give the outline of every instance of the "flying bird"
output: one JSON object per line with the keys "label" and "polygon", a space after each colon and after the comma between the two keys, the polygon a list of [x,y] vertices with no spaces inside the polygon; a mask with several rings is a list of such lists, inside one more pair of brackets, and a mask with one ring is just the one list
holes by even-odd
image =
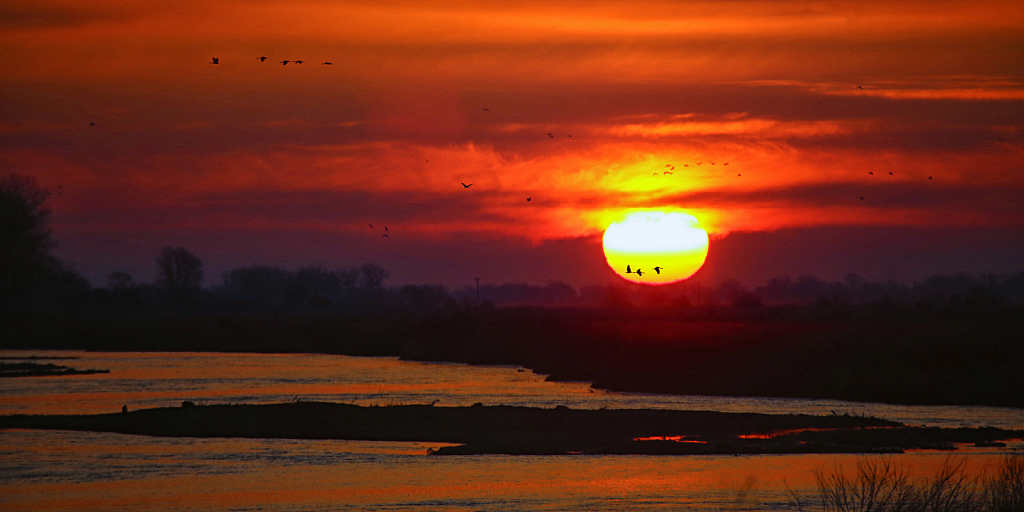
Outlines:
{"label": "flying bird", "polygon": [[89,125],[90,126],[95,126],[95,123],[94,122],[90,122]]}
{"label": "flying bird", "polygon": [[671,164],[666,164],[665,167],[671,167]]}
{"label": "flying bird", "polygon": [[864,196],[859,196],[859,198],[862,202],[864,200]]}
{"label": "flying bird", "polygon": [[305,62],[301,60],[297,60],[293,62],[296,64],[301,64]]}
{"label": "flying bird", "polygon": [[933,179],[932,176],[929,176],[928,179],[931,180]]}
{"label": "flying bird", "polygon": [[469,184],[461,183],[464,188],[468,188],[472,186],[473,184],[474,183]]}
{"label": "flying bird", "polygon": [[740,175],[742,174],[737,174],[738,177],[742,176]]}
{"label": "flying bird", "polygon": [[639,276],[642,277],[643,273],[641,270],[641,269],[638,268],[635,273]]}
{"label": "flying bird", "polygon": [[664,268],[663,267],[657,266],[653,268],[655,270],[657,274],[660,274],[660,270]]}
{"label": "flying bird", "polygon": [[726,162],[722,165],[727,166],[729,165],[729,162]]}
{"label": "flying bird", "polygon": [[532,197],[529,197],[526,199],[529,203],[532,199]]}
{"label": "flying bird", "polygon": [[696,165],[698,165],[698,166],[702,164],[702,162],[697,162]]}
{"label": "flying bird", "polygon": [[689,164],[683,164],[684,167],[688,167]]}
{"label": "flying bird", "polygon": [[211,64],[219,64],[219,58],[217,57],[212,57],[212,61]]}
{"label": "flying bird", "polygon": [[891,172],[888,173],[890,176],[894,174]]}
{"label": "flying bird", "polygon": [[673,175],[673,173],[669,171],[666,171],[662,174],[669,175]]}
{"label": "flying bird", "polygon": [[655,176],[658,176],[659,174],[656,172],[651,175]]}
{"label": "flying bird", "polygon": [[268,59],[266,58],[268,57],[262,56],[261,57],[257,57],[257,61],[258,59],[261,63]]}
{"label": "flying bird", "polygon": [[714,165],[717,163],[713,161],[709,162],[712,164],[710,165]]}
{"label": "flying bird", "polygon": [[384,227],[385,231],[389,231],[389,230],[386,225]]}
{"label": "flying bird", "polygon": [[288,60],[283,60],[285,61],[281,61],[279,62],[283,64],[281,65],[286,65],[290,62],[292,61]]}
{"label": "flying bird", "polygon": [[554,137],[552,133],[548,133],[549,138],[553,138]]}
{"label": "flying bird", "polygon": [[630,267],[630,265],[627,265],[626,273],[633,273]]}
{"label": "flying bird", "polygon": [[387,234],[383,234],[382,237],[387,238],[389,238],[389,235]]}
{"label": "flying bird", "polygon": [[484,108],[481,110],[488,111],[489,111],[489,108]]}
{"label": "flying bird", "polygon": [[857,88],[859,89],[863,89],[863,87],[858,85]]}
{"label": "flying bird", "polygon": [[873,172],[869,172],[869,175],[873,175]]}
{"label": "flying bird", "polygon": [[322,65],[333,65],[333,63],[331,62],[323,62]]}
{"label": "flying bird", "polygon": [[369,227],[374,228],[373,224],[372,223],[368,223]]}

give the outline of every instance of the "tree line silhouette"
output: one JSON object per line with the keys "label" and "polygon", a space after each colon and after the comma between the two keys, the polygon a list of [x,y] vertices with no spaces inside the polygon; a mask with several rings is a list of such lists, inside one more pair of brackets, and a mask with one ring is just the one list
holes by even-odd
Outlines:
{"label": "tree line silhouette", "polygon": [[837,314],[856,306],[871,305],[886,313],[945,314],[952,312],[1000,312],[1024,308],[1024,272],[1005,275],[970,275],[965,273],[933,276],[918,283],[874,282],[852,273],[840,281],[827,281],[811,276],[779,276],[751,289],[732,279],[715,285],[690,281],[656,287],[628,283],[584,286],[579,288],[554,279],[543,285],[512,283],[468,285],[452,289],[441,285],[384,286],[391,272],[373,263],[333,269],[318,265],[301,266],[297,271],[275,266],[248,266],[223,273],[222,284],[202,288],[205,277],[202,259],[185,247],[163,247],[155,259],[157,274],[153,284],[137,283],[127,272],[115,271],[108,276],[106,286],[93,288],[89,282],[50,252],[56,246],[49,226],[51,213],[44,205],[48,194],[31,178],[13,174],[0,179],[0,309],[14,315],[27,312],[50,313],[69,311],[180,308],[245,311],[279,311],[336,310],[397,307],[448,308],[538,306],[567,307],[597,307],[618,310],[661,308],[673,310],[702,309],[729,309],[751,312],[773,307],[800,306]]}
{"label": "tree line silhouette", "polygon": [[203,287],[205,275],[201,259],[184,247],[164,247],[155,257],[157,276],[153,283],[136,283],[127,272],[111,272],[105,286],[95,288],[53,255],[44,192],[29,178],[0,178],[0,348],[252,352],[307,352],[521,365],[556,379],[589,381],[606,389],[687,394],[824,398],[903,403],[984,404],[1023,407],[1024,373],[1018,371],[1024,352],[1024,274],[935,276],[916,284],[875,283],[851,274],[841,281],[780,277],[752,289],[730,280],[715,286],[692,282],[656,287],[620,284],[576,288],[554,280],[544,285],[488,284],[468,286],[451,289],[438,285],[384,286],[390,272],[374,263],[335,269],[309,265],[295,270],[255,265],[225,272],[222,284]]}

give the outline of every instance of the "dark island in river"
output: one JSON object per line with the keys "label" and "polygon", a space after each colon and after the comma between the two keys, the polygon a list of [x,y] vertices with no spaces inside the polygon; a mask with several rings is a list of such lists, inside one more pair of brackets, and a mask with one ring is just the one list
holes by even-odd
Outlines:
{"label": "dark island in river", "polygon": [[658,454],[667,455],[712,454],[847,453],[897,453],[909,449],[954,449],[959,442],[991,447],[1004,440],[1024,438],[1024,432],[990,428],[952,429],[913,427],[882,419],[854,416],[770,415],[766,414],[660,410],[578,410],[561,407],[550,409],[505,406],[435,407],[424,405],[368,407],[344,404],[312,402],[260,405],[218,405],[198,406],[186,401],[181,408],[159,408],[100,415],[0,416],[0,428],[60,429],[178,437],[221,437],[323,439],[457,443],[430,451],[440,455],[479,454],[550,455],[575,454]]}

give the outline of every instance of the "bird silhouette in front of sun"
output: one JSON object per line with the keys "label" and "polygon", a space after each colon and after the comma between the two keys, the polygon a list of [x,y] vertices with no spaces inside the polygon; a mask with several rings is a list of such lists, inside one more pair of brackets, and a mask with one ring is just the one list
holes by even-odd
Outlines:
{"label": "bird silhouette in front of sun", "polygon": [[211,65],[212,64],[219,64],[219,58],[217,57],[212,57]]}
{"label": "bird silhouette in front of sun", "polygon": [[723,163],[724,166],[728,166],[729,164],[729,162],[727,162]]}
{"label": "bird silhouette in front of sun", "polygon": [[261,63],[266,61],[267,59],[267,57],[263,56],[259,56],[261,57],[257,57],[257,61],[258,59]]}
{"label": "bird silhouette in front of sun", "polygon": [[326,61],[321,64],[323,65],[333,65],[333,63],[332,62],[328,62]]}
{"label": "bird silhouette in front of sun", "polygon": [[372,223],[368,223],[368,224],[370,228],[374,228],[373,224]]}
{"label": "bird silhouette in front of sun", "polygon": [[633,273],[633,271],[631,269],[630,265],[627,265],[626,273]]}
{"label": "bird silhouette in front of sun", "polygon": [[660,270],[664,269],[663,267],[657,266],[653,268],[655,270],[657,274],[660,274]]}
{"label": "bird silhouette in front of sun", "polygon": [[525,200],[528,202],[530,202],[532,199],[532,197],[529,197]]}
{"label": "bird silhouette in front of sun", "polygon": [[638,268],[635,273],[639,276],[637,277],[642,277],[643,273],[641,269],[639,268]]}
{"label": "bird silhouette in front of sun", "polygon": [[382,237],[387,238],[389,238],[389,235],[387,234],[383,234]]}
{"label": "bird silhouette in front of sun", "polygon": [[549,137],[550,138],[554,138],[554,135],[551,133],[547,133],[547,134]]}
{"label": "bird silhouette in front of sun", "polygon": [[384,227],[385,231],[389,231],[388,227],[385,225]]}
{"label": "bird silhouette in front of sun", "polygon": [[862,202],[864,200],[864,196],[859,196],[859,198]]}
{"label": "bird silhouette in front of sun", "polygon": [[302,64],[305,62],[301,60],[297,60],[293,62],[296,64]]}
{"label": "bird silhouette in front of sun", "polygon": [[289,63],[293,61],[288,60],[284,60],[279,62],[281,63],[281,64],[286,66]]}
{"label": "bird silhouette in front of sun", "polygon": [[698,166],[702,164],[702,162],[697,162],[696,165],[698,165]]}
{"label": "bird silhouette in front of sun", "polygon": [[716,165],[716,162],[712,161],[711,162],[710,161],[711,165]]}
{"label": "bird silhouette in front of sun", "polygon": [[465,188],[469,188],[474,184],[472,183],[468,184],[462,183],[460,184]]}
{"label": "bird silhouette in front of sun", "polygon": [[669,171],[666,171],[662,173],[665,175],[672,175],[675,174]]}

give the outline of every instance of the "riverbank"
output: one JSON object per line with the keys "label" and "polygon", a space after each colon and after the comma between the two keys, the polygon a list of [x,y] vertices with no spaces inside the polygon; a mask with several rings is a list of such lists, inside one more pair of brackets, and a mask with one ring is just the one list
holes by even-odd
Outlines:
{"label": "riverbank", "polygon": [[813,311],[780,308],[752,311],[708,309],[698,311],[511,308],[467,310],[394,310],[317,314],[224,314],[188,313],[62,316],[21,318],[0,326],[0,348],[123,351],[174,351],[342,354],[356,356],[396,356],[410,360],[524,366],[555,380],[592,382],[595,388],[617,391],[716,396],[758,396],[924,405],[973,405],[1024,407],[1024,375],[1016,363],[1024,359],[1024,318],[927,318],[869,315],[820,318]]}
{"label": "riverbank", "polygon": [[670,455],[709,454],[858,453],[897,453],[912,449],[953,449],[961,443],[983,446],[1024,437],[1024,432],[990,428],[956,429],[910,427],[882,419],[853,416],[780,415],[658,410],[577,410],[560,407],[553,409],[502,406],[436,407],[425,405],[370,407],[332,403],[302,402],[264,405],[192,405],[96,415],[0,416],[0,428],[74,430],[174,437],[220,437],[322,439],[456,443],[431,452],[438,455],[494,454],[533,455],[600,454],[647,454]]}
{"label": "riverbank", "polygon": [[81,375],[104,373],[109,373],[109,370],[93,369],[80,370],[66,366],[49,363],[44,363],[24,362],[6,363],[0,361],[0,378],[28,377],[43,376],[58,376]]}

